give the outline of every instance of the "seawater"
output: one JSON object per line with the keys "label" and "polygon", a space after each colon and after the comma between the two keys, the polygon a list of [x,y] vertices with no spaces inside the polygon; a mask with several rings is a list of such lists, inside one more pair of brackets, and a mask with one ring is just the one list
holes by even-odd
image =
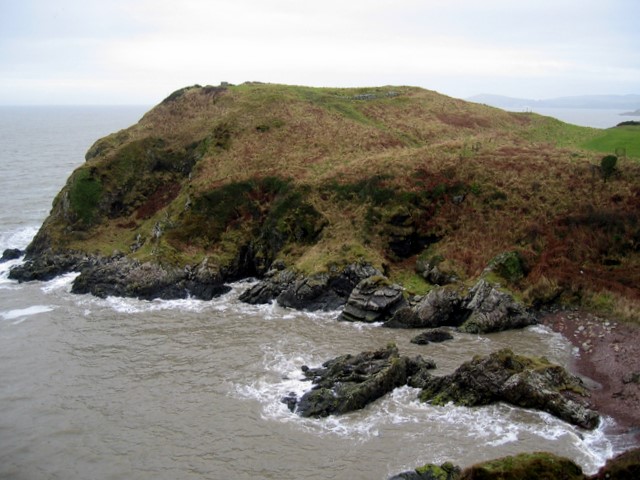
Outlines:
{"label": "seawater", "polygon": [[[252,280],[235,283],[230,293],[208,302],[195,300],[151,301],[70,294],[74,273],[46,282],[17,284],[6,277],[14,261],[0,265],[0,478],[31,479],[258,479],[382,479],[424,463],[452,461],[463,466],[500,456],[543,449],[574,459],[588,472],[593,472],[609,457],[628,446],[624,438],[605,434],[613,421],[607,417],[600,428],[591,432],[576,428],[544,413],[499,404],[480,408],[436,407],[418,402],[416,389],[400,388],[361,411],[334,418],[305,420],[291,413],[279,399],[291,392],[301,393],[309,386],[301,378],[301,365],[315,366],[338,355],[378,348],[394,340],[402,353],[435,358],[439,373],[448,373],[475,354],[485,354],[506,346],[521,354],[542,355],[566,365],[575,353],[562,337],[541,326],[490,335],[455,335],[454,341],[422,347],[408,342],[417,332],[335,321],[339,312],[310,313],[291,310],[274,305],[250,306],[236,300]],[[76,108],[1,108],[0,113],[0,196],[0,249],[26,246],[47,214],[52,200],[95,139],[134,123],[144,113],[144,107]]]}

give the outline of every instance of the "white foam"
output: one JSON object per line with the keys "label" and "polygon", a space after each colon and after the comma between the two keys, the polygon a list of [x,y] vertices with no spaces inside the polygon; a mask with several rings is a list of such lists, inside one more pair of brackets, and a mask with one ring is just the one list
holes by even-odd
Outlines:
{"label": "white foam", "polygon": [[6,232],[0,232],[0,253],[6,249],[13,248],[25,249],[31,241],[38,231],[39,227],[34,225],[30,226],[22,227]]}
{"label": "white foam", "polygon": [[22,319],[23,317],[27,317],[51,311],[55,308],[47,305],[36,305],[20,309],[16,309],[0,312],[0,316],[5,320],[9,320]]}
{"label": "white foam", "polygon": [[72,284],[75,279],[80,273],[74,272],[65,274],[61,275],[47,282],[41,287],[41,291],[45,293],[52,293],[57,292],[63,290],[70,293]]}

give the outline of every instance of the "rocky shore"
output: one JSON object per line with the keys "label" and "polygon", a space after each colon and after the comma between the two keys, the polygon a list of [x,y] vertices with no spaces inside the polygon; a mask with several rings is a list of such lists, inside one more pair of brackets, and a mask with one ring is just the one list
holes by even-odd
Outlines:
{"label": "rocky shore", "polygon": [[602,414],[610,416],[616,421],[618,433],[626,433],[634,437],[640,443],[640,328],[634,325],[607,320],[585,312],[573,311],[561,311],[543,316],[541,322],[560,333],[572,343],[577,352],[571,369],[593,382],[590,389],[592,406]]}

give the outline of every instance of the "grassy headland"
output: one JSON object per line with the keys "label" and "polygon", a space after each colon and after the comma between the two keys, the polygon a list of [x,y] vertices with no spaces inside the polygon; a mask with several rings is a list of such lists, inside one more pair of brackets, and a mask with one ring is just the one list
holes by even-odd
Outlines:
{"label": "grassy headland", "polygon": [[116,250],[139,259],[182,266],[206,263],[208,269],[240,275],[261,275],[275,259],[304,272],[328,270],[362,259],[370,262],[417,294],[431,288],[414,270],[418,258],[437,258],[441,269],[470,280],[480,275],[491,259],[504,252],[518,252],[525,270],[507,285],[526,301],[537,304],[559,299],[638,320],[640,300],[640,165],[633,159],[640,156],[634,143],[625,143],[626,156],[617,163],[618,174],[603,182],[599,169],[602,152],[613,153],[625,139],[604,145],[602,130],[578,127],[530,113],[513,113],[447,97],[428,90],[409,87],[328,89],[251,83],[228,87],[189,87],[176,91],[133,126],[97,141],[56,199],[52,212],[32,245],[31,252],[72,250],[110,255]]}

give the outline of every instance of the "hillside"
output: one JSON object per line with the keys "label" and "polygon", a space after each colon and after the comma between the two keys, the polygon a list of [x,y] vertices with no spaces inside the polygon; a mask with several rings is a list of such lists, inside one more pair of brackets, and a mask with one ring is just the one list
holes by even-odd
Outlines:
{"label": "hillside", "polygon": [[631,157],[618,161],[619,174],[604,182],[598,168],[602,154],[578,148],[601,134],[600,130],[573,126],[534,114],[510,112],[447,97],[431,91],[408,87],[325,89],[248,83],[230,87],[190,87],[178,90],[146,114],[138,124],[97,141],[87,152],[86,162],[75,171],[53,203],[53,210],[27,251],[29,258],[77,253],[93,256],[124,256],[168,268],[196,269],[221,282],[243,277],[264,275],[276,261],[294,271],[310,274],[343,267],[358,260],[368,262],[414,293],[424,293],[432,287],[415,268],[426,261],[464,282],[478,277],[493,258],[504,252],[517,252],[525,267],[504,281],[526,301],[536,305],[559,299],[607,310],[629,318],[636,317],[640,271],[638,207],[640,203],[640,167]]}

